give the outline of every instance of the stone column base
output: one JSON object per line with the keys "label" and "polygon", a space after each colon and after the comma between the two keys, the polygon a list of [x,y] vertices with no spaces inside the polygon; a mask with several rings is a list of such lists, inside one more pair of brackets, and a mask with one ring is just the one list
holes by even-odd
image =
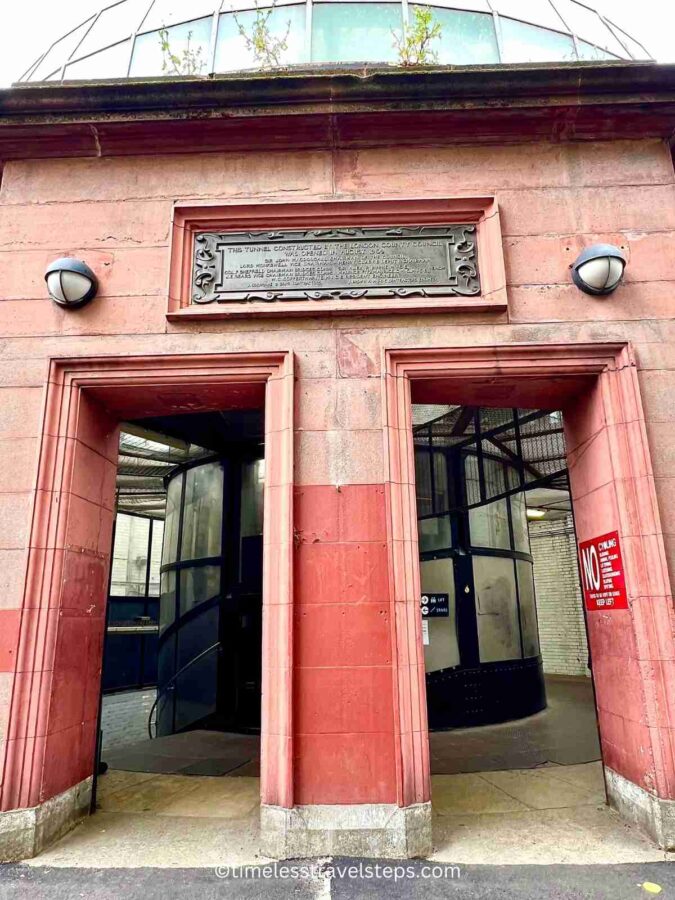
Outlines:
{"label": "stone column base", "polygon": [[605,778],[609,805],[613,808],[625,819],[638,825],[664,850],[675,850],[675,801],[659,798],[609,768],[605,767]]}
{"label": "stone column base", "polygon": [[16,862],[36,856],[69,831],[89,814],[91,801],[93,778],[91,777],[33,808],[13,810],[0,813],[0,862]]}
{"label": "stone column base", "polygon": [[401,808],[392,804],[320,805],[298,806],[290,809],[265,805],[261,806],[261,850],[267,856],[278,859],[305,858],[316,856],[348,856],[368,858],[404,858],[427,857],[432,850],[431,802]]}

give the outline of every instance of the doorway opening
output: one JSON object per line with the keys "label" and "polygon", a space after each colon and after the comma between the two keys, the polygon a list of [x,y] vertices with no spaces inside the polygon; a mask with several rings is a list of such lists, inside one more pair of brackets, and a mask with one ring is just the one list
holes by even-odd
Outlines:
{"label": "doorway opening", "polygon": [[[293,355],[286,351],[248,353],[118,356],[51,360],[41,436],[38,478],[29,543],[24,606],[40,605],[50,616],[28,617],[17,648],[17,667],[33,675],[14,685],[12,708],[23,712],[13,720],[16,738],[6,752],[2,799],[3,810],[41,808],[43,817],[35,831],[33,849],[37,854],[92,812],[93,777],[99,770],[102,647],[104,643],[121,424],[181,416],[185,422],[202,413],[264,410],[264,514],[266,539],[263,543],[263,586],[262,705],[260,733],[235,737],[261,742],[260,779],[249,776],[250,793],[228,808],[228,796],[239,779],[197,775],[163,776],[197,784],[201,777],[209,782],[183,804],[184,815],[207,816],[210,802],[218,820],[211,829],[203,818],[199,829],[186,829],[182,819],[155,819],[147,824],[158,836],[153,845],[153,862],[173,857],[170,845],[162,858],[161,846],[170,827],[203,860],[208,839],[214,864],[222,858],[223,816],[238,819],[239,833],[227,829],[234,845],[255,852],[260,804],[292,806],[292,754],[277,752],[281,738],[291,734],[293,696],[290,684],[278,676],[288,668],[289,617],[280,614],[292,601],[293,384]],[[114,843],[121,858],[127,861],[133,824],[128,815],[94,819],[81,833],[88,846],[104,843],[109,857]],[[158,811],[171,816],[171,794],[152,785],[154,773],[121,772],[117,779],[144,780],[150,787],[127,791],[127,800],[133,797],[131,812]],[[133,625],[148,625],[149,595],[132,616]],[[192,738],[192,731],[152,739],[156,741]],[[36,721],[45,739],[32,741]],[[111,784],[111,768],[97,785]],[[69,805],[49,803],[63,794]],[[213,782],[222,784],[220,797],[213,789]],[[118,783],[118,800],[125,786]],[[220,739],[223,732],[207,732]]]}
{"label": "doorway opening", "polygon": [[[145,418],[121,423],[117,474],[115,523],[102,678],[97,806],[106,811],[131,811],[199,815],[231,818],[234,812],[254,813],[259,805],[262,651],[263,493],[265,468],[264,415],[262,410],[233,410]],[[221,784],[220,778],[236,776],[236,783]]]}
{"label": "doorway opening", "polygon": [[412,414],[420,570],[421,605],[433,804],[440,819],[493,813],[541,811],[605,803],[605,797],[598,728],[577,559],[562,413],[558,410],[412,404]]}

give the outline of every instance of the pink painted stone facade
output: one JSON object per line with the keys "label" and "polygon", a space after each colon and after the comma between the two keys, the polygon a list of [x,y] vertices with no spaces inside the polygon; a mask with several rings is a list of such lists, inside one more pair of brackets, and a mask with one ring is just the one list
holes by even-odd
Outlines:
{"label": "pink painted stone facade", "polygon": [[[267,614],[278,638],[275,676],[267,675],[267,716],[283,694],[288,732],[270,733],[268,802],[281,804],[409,803],[429,798],[423,676],[398,591],[395,541],[403,540],[414,573],[415,525],[408,483],[408,515],[394,508],[388,434],[387,351],[561,345],[630,345],[628,382],[609,370],[566,372],[564,388],[554,367],[541,373],[532,361],[528,397],[533,406],[555,396],[566,410],[575,503],[581,539],[620,528],[629,576],[631,609],[591,626],[605,763],[659,797],[675,799],[675,660],[670,582],[675,573],[675,182],[670,152],[660,140],[496,146],[440,146],[332,151],[286,151],[15,161],[5,164],[0,197],[0,735],[5,763],[2,788],[4,810],[42,801],[91,774],[104,593],[109,553],[116,422],[143,406],[127,383],[117,395],[89,393],[82,402],[82,427],[96,433],[107,410],[109,430],[68,446],[69,432],[43,415],[64,413],[62,403],[47,404],[47,381],[55,360],[142,357],[144,373],[152,372],[152,357],[287,354],[293,365],[293,391],[266,404],[268,419],[292,424],[292,486],[281,479],[274,509],[285,510],[293,532],[291,603]],[[494,196],[500,211],[508,309],[401,315],[178,320],[167,318],[173,204],[229,205],[439,198]],[[568,267],[582,248],[598,239],[623,247],[629,259],[625,282],[610,298],[590,298],[572,286]],[[102,280],[98,299],[79,312],[64,312],[46,298],[43,271],[52,258],[68,254],[85,259]],[[44,457],[45,435],[64,436],[73,461],[68,532],[52,542],[34,543],[41,524],[34,511],[61,501]],[[494,363],[486,364],[485,401],[509,405],[518,393]],[[463,402],[460,380],[445,373],[445,402]],[[200,395],[178,375],[183,395],[166,394],[170,409]],[[276,521],[268,517],[266,541],[279,544]],[[65,551],[58,567],[37,558]],[[607,419],[622,404],[631,411],[628,418]],[[284,773],[273,771],[273,760],[286,760]],[[607,527],[599,528],[598,510],[607,512]],[[628,453],[624,468],[607,466]],[[399,514],[403,538],[390,525]]]}

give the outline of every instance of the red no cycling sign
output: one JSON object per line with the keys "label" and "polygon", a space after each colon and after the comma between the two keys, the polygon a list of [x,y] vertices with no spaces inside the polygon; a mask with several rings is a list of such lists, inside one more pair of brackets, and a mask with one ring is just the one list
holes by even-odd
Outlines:
{"label": "red no cycling sign", "polygon": [[618,532],[614,531],[593,539],[579,543],[580,562],[585,606],[588,611],[603,611],[628,608],[623,564]]}

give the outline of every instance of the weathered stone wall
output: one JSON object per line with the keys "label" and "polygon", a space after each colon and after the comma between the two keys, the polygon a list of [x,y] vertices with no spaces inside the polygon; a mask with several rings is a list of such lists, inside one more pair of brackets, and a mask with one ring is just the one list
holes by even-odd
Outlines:
{"label": "weathered stone wall", "polygon": [[[11,162],[5,166],[0,197],[0,695],[0,737],[12,741],[9,718],[34,492],[49,358],[292,349],[296,359],[295,478],[295,798],[297,803],[396,802],[397,745],[392,667],[395,656],[388,583],[383,456],[381,363],[383,348],[504,344],[511,342],[634,342],[663,525],[669,543],[671,576],[675,573],[675,326],[673,322],[675,275],[675,192],[671,159],[665,144],[655,141],[489,146],[441,146],[356,150],[153,156]],[[500,204],[509,295],[508,314],[309,318],[172,323],[166,320],[170,221],[176,199],[236,203],[320,199],[473,195],[493,193]],[[46,741],[47,757],[60,760],[42,783],[41,797],[51,796],[79,779],[87,762],[73,750],[94,731],[100,637],[87,624],[87,605],[70,610],[36,608],[28,595],[23,616],[47,617],[60,650],[61,668],[52,682],[54,718],[47,738],[44,723],[34,723],[31,740]],[[625,282],[609,299],[594,299],[578,291],[570,281],[569,266],[581,248],[597,239],[622,245],[630,259]],[[47,262],[66,253],[85,258],[101,278],[100,296],[82,311],[64,312],[47,299],[42,275]],[[675,680],[674,660],[655,658],[655,677]]]}

